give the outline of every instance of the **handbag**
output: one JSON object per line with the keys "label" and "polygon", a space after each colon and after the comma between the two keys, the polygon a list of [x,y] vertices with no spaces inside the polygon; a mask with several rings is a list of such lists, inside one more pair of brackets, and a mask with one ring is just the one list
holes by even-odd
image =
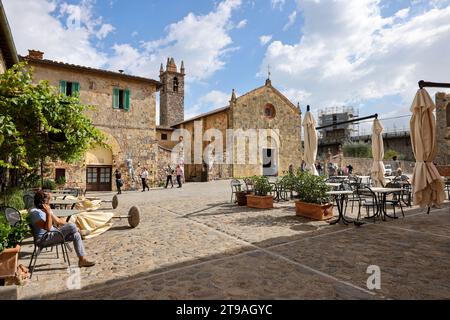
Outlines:
{"label": "handbag", "polygon": [[123,185],[123,181],[120,179],[118,179],[117,183],[119,187],[122,187]]}

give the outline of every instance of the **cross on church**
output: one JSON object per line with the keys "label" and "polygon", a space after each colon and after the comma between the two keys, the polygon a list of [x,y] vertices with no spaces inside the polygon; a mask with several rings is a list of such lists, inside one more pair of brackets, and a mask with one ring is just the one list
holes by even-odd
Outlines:
{"label": "cross on church", "polygon": [[271,73],[270,65],[268,65],[268,79],[270,79]]}

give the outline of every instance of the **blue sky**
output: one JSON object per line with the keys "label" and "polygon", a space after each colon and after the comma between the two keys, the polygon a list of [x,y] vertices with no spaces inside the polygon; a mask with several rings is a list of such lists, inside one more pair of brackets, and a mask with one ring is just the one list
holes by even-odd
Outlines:
{"label": "blue sky", "polygon": [[158,79],[160,62],[165,62],[168,56],[175,58],[176,62],[185,61],[187,80],[185,110],[188,117],[226,105],[233,89],[242,94],[262,85],[267,77],[267,65],[271,66],[272,84],[289,97],[293,103],[299,102],[303,108],[309,103],[315,110],[344,105],[357,107],[361,116],[377,112],[385,118],[395,118],[383,122],[387,129],[407,127],[408,117],[398,118],[407,115],[419,80],[450,82],[450,22],[450,0],[393,0],[389,1],[371,0],[189,0],[151,0],[3,0],[19,53],[24,55],[29,48],[44,50],[46,58],[113,70],[125,69],[127,73]]}

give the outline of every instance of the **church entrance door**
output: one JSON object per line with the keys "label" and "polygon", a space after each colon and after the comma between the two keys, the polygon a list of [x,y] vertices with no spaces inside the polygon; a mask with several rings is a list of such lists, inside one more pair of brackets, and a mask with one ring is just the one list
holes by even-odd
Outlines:
{"label": "church entrance door", "polygon": [[266,176],[278,176],[277,152],[277,149],[271,148],[267,149],[263,149],[263,175]]}

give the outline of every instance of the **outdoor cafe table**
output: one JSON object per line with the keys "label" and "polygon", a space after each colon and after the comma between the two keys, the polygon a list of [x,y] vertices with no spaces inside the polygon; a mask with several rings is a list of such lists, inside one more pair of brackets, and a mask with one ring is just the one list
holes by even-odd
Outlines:
{"label": "outdoor cafe table", "polygon": [[345,216],[344,207],[344,201],[346,196],[353,194],[353,191],[339,190],[341,191],[333,191],[327,192],[327,196],[328,195],[334,196],[336,203],[339,215],[338,219],[330,223],[330,225],[333,225],[339,223],[342,219],[342,222],[346,225],[353,222],[346,220]]}
{"label": "outdoor cafe table", "polygon": [[341,183],[326,183],[326,185],[333,188],[334,189],[340,188],[339,187],[343,184]]}
{"label": "outdoor cafe table", "polygon": [[75,205],[76,204],[80,202],[80,200],[53,200],[52,202],[51,200],[51,205],[55,207],[62,207],[67,208],[68,206],[72,209]]}
{"label": "outdoor cafe table", "polygon": [[72,216],[84,212],[80,210],[71,210],[59,209],[55,209],[53,210],[52,210],[54,215],[60,218],[66,218],[67,223],[68,222]]}
{"label": "outdoor cafe table", "polygon": [[[383,219],[384,221],[386,216],[392,219],[398,219],[398,217],[388,215],[386,209],[386,205],[387,195],[396,192],[403,192],[403,188],[390,188],[378,187],[374,187],[370,189],[376,194],[377,194],[378,204],[377,212],[374,216],[378,216],[376,215],[381,214],[383,215]],[[400,206],[402,209],[401,201],[399,201]],[[371,217],[368,218],[373,218],[373,216]]]}

